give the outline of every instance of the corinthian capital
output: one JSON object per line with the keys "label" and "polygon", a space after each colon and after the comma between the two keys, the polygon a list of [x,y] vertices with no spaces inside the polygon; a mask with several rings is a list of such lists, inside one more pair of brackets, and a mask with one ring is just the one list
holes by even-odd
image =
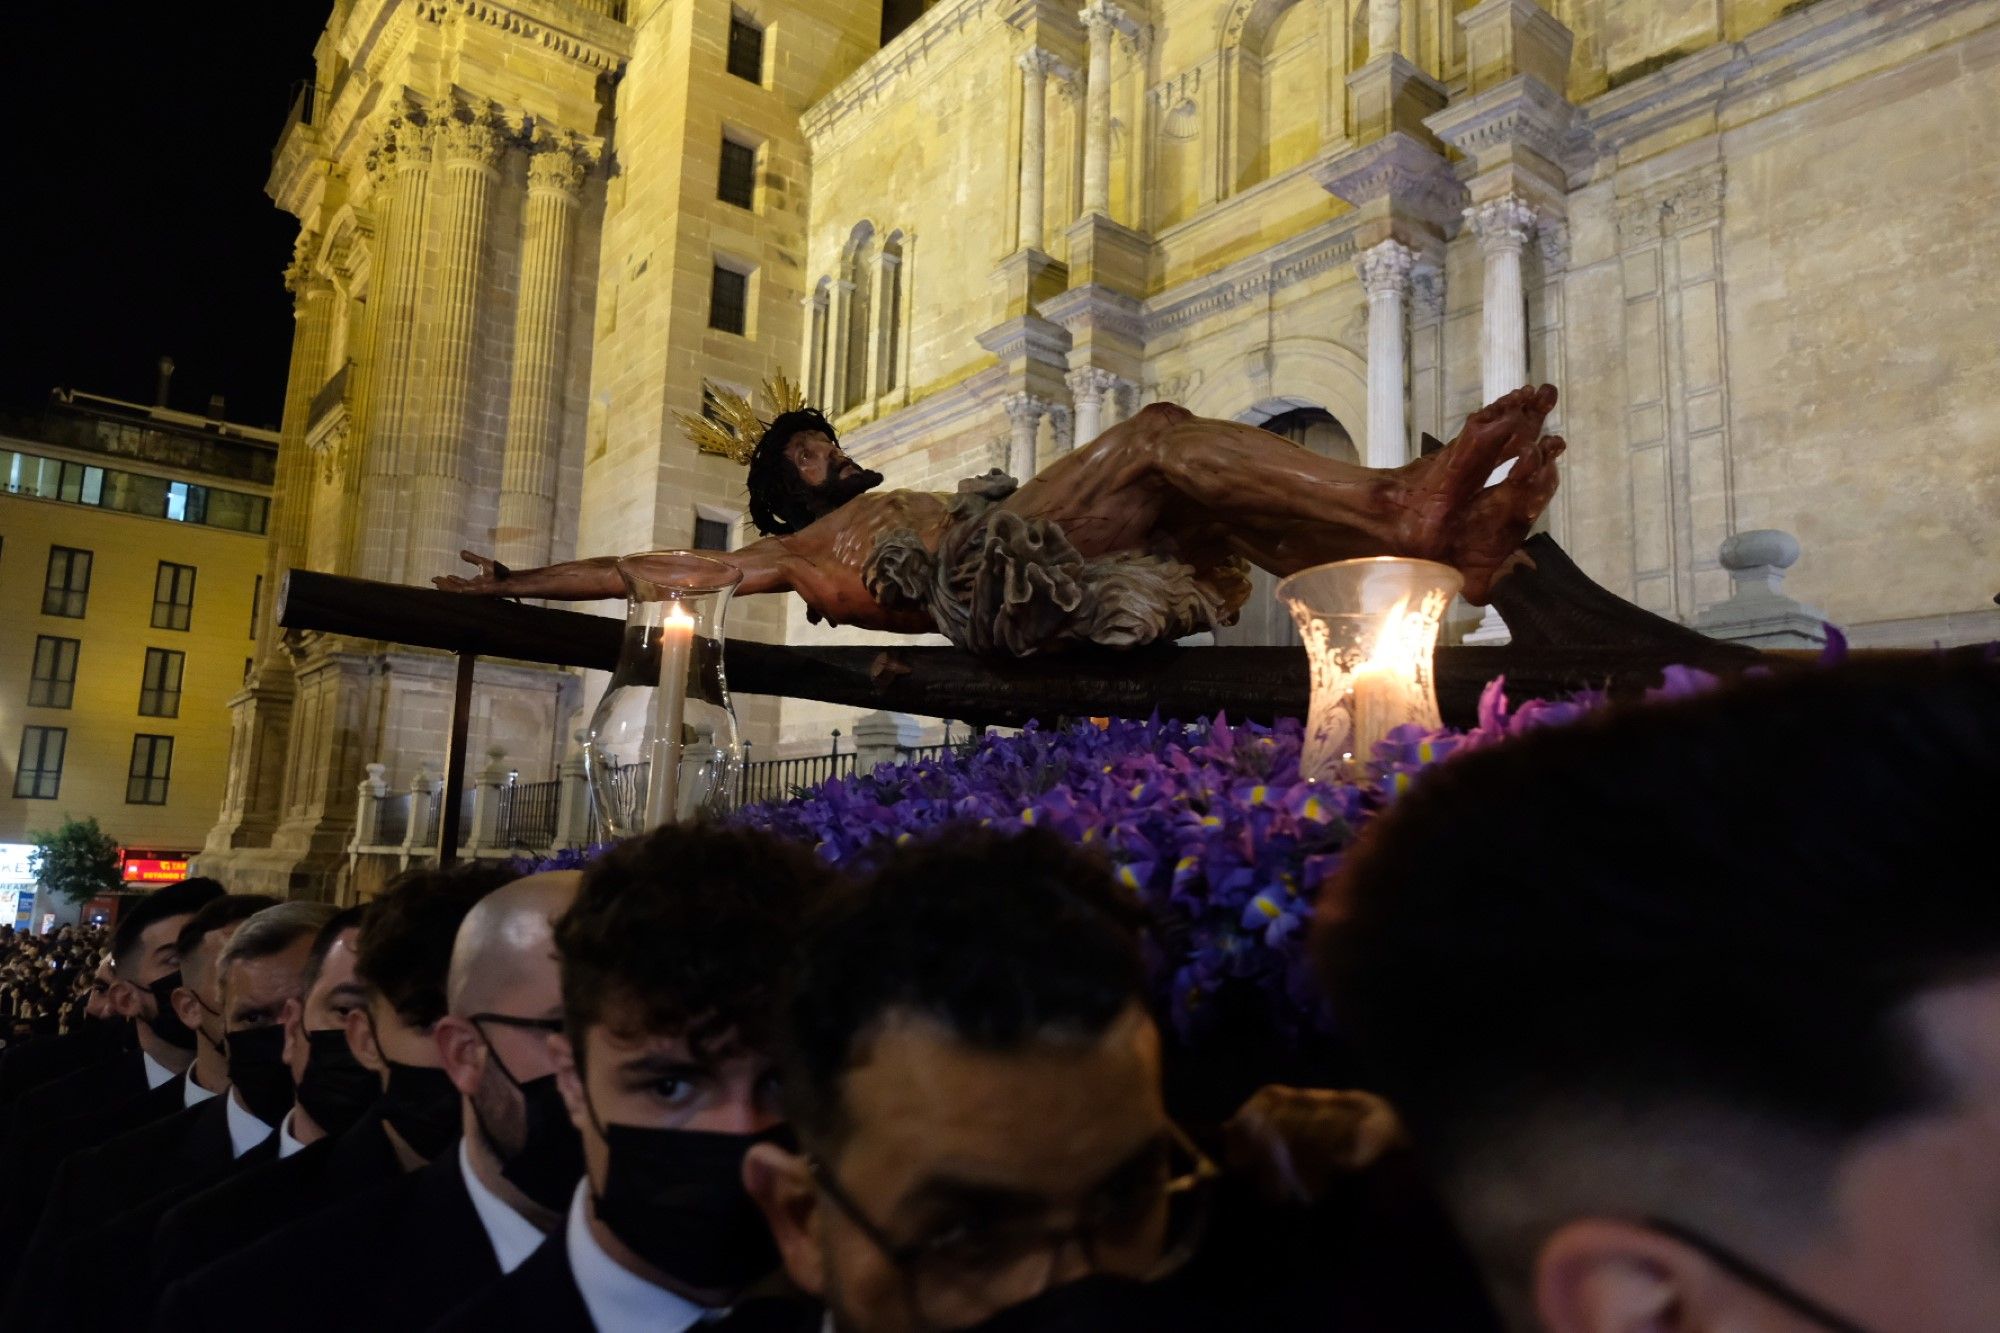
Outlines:
{"label": "corinthian capital", "polygon": [[1106,396],[1124,384],[1123,380],[1111,371],[1098,367],[1086,367],[1068,372],[1066,382],[1075,401],[1079,404],[1104,400]]}
{"label": "corinthian capital", "polygon": [[573,134],[538,135],[530,142],[527,175],[528,186],[531,192],[553,191],[573,200],[580,193],[584,179],[596,156],[585,142]]}
{"label": "corinthian capital", "polygon": [[1474,233],[1483,252],[1522,248],[1534,230],[1537,215],[1532,206],[1519,196],[1510,194],[1464,210],[1465,221]]}
{"label": "corinthian capital", "polygon": [[1049,412],[1054,405],[1047,399],[1031,393],[1019,392],[1008,395],[1003,401],[1003,406],[1011,422],[1017,426],[1032,429],[1038,425],[1041,418]]}
{"label": "corinthian capital", "polygon": [[1065,83],[1072,81],[1075,72],[1052,52],[1040,47],[1032,47],[1017,56],[1017,64],[1024,74],[1050,77]]}
{"label": "corinthian capital", "polygon": [[1137,26],[1122,8],[1108,0],[1090,0],[1079,13],[1079,18],[1086,29],[1092,41],[1108,40],[1113,32],[1123,33],[1129,37],[1136,35]]}
{"label": "corinthian capital", "polygon": [[482,111],[461,109],[438,124],[436,132],[437,151],[441,160],[449,165],[467,165],[490,169],[495,165],[505,144],[500,127],[491,115]]}
{"label": "corinthian capital", "polygon": [[1393,240],[1386,240],[1356,256],[1355,267],[1365,289],[1369,294],[1404,291],[1419,257],[1416,251]]}

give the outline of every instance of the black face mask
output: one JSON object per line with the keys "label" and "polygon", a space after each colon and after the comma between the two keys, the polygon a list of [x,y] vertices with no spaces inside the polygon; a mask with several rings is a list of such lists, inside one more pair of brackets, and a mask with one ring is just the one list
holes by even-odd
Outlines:
{"label": "black face mask", "polygon": [[343,1029],[310,1031],[306,1035],[309,1051],[306,1069],[297,1089],[297,1101],[314,1123],[332,1137],[347,1132],[382,1095],[381,1078],[354,1057]]}
{"label": "black face mask", "polygon": [[462,1127],[461,1096],[443,1069],[388,1061],[389,1081],[381,1102],[385,1119],[417,1154],[433,1161],[459,1137]]}
{"label": "black face mask", "polygon": [[275,1129],[292,1107],[295,1091],[290,1069],[283,1061],[284,1027],[274,1024],[227,1034],[226,1042],[229,1074],[233,1089],[244,1105],[262,1122]]}
{"label": "black face mask", "polygon": [[171,1003],[172,993],[184,984],[181,973],[178,969],[157,979],[147,988],[157,1004],[154,1017],[144,1021],[158,1039],[180,1050],[194,1051],[197,1044],[196,1033],[180,1020]]}
{"label": "black face mask", "polygon": [[604,1189],[595,1198],[596,1214],[619,1240],[648,1262],[696,1291],[735,1294],[775,1269],[780,1258],[762,1214],[741,1185],[744,1155],[757,1143],[776,1143],[789,1147],[795,1142],[785,1125],[757,1134],[734,1134],[599,1124],[609,1152]]}
{"label": "black face mask", "polygon": [[[502,1158],[501,1175],[535,1203],[553,1212],[563,1211],[587,1170],[581,1136],[570,1120],[554,1074],[517,1083],[495,1055],[493,1062],[522,1095],[526,1133],[518,1151]],[[500,1147],[482,1119],[480,1124],[488,1142],[498,1155]]]}

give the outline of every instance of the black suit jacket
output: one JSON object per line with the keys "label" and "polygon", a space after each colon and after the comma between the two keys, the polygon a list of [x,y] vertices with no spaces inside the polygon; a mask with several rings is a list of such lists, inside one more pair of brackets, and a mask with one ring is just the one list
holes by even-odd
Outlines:
{"label": "black suit jacket", "polygon": [[10,1110],[28,1092],[85,1067],[111,1059],[120,1053],[114,1044],[93,1034],[73,1033],[35,1039],[9,1046],[0,1058],[0,1106]]}
{"label": "black suit jacket", "polygon": [[[432,1333],[593,1333],[595,1327],[575,1278],[561,1228],[522,1264],[432,1327]],[[701,1325],[705,1333],[817,1333],[823,1317],[819,1307],[797,1298],[766,1298],[746,1301],[717,1323]]]}
{"label": "black suit jacket", "polygon": [[169,1287],[160,1303],[153,1327],[175,1333],[232,1333],[271,1326],[272,1311],[283,1311],[285,1333],[389,1333],[422,1330],[500,1278],[499,1264],[466,1190],[455,1146],[425,1168],[321,1210],[270,1237]]}
{"label": "black suit jacket", "polygon": [[[153,1288],[157,1293],[173,1282],[253,1244],[292,1223],[341,1200],[400,1178],[404,1172],[381,1128],[381,1116],[371,1110],[338,1138],[323,1138],[291,1156],[246,1169],[177,1203],[163,1215],[150,1246]],[[275,1155],[276,1136],[270,1142]]]}
{"label": "black suit jacket", "polygon": [[[156,1298],[145,1261],[150,1241],[164,1214],[190,1196],[218,1182],[207,1179],[171,1186],[160,1194],[85,1231],[63,1244],[45,1278],[22,1274],[21,1281],[32,1282],[33,1307],[21,1313],[22,1322],[7,1324],[7,1333],[94,1333],[98,1330],[142,1329]],[[221,1169],[223,1179],[276,1161],[278,1135],[274,1133]]]}
{"label": "black suit jacket", "polygon": [[119,1136],[92,1150],[73,1155],[58,1171],[56,1183],[18,1266],[0,1327],[25,1327],[26,1311],[36,1308],[65,1243],[94,1226],[165,1192],[217,1179],[235,1160],[228,1127],[227,1094]]}
{"label": "black suit jacket", "polygon": [[[142,1122],[128,1119],[106,1121],[108,1114],[149,1093],[143,1056],[135,1050],[100,1060],[24,1094],[9,1118],[0,1183],[4,1183],[4,1199],[0,1199],[0,1287],[4,1287],[15,1272],[61,1163],[74,1151],[97,1143]],[[161,1086],[177,1087],[176,1079]]]}

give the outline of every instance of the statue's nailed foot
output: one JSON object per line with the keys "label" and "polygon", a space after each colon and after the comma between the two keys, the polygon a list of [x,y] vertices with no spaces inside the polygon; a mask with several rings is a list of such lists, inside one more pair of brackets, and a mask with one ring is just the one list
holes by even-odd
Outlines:
{"label": "statue's nailed foot", "polygon": [[[1453,565],[1464,575],[1466,600],[1481,605],[1555,492],[1558,480],[1555,462],[1567,446],[1560,437],[1542,436],[1542,428],[1559,397],[1553,385],[1520,388],[1473,413],[1450,446],[1398,469],[1390,486],[1390,504],[1399,511],[1397,545],[1402,553]],[[1510,459],[1515,464],[1505,479],[1489,487],[1488,477]]]}

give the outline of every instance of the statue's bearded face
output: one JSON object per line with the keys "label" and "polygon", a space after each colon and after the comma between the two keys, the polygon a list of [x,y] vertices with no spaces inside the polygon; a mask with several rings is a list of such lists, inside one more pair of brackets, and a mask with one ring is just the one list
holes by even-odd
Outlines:
{"label": "statue's bearded face", "polygon": [[819,517],[829,513],[859,495],[882,484],[885,479],[881,473],[863,469],[845,454],[836,442],[821,431],[807,430],[796,434],[785,446],[786,455]]}

